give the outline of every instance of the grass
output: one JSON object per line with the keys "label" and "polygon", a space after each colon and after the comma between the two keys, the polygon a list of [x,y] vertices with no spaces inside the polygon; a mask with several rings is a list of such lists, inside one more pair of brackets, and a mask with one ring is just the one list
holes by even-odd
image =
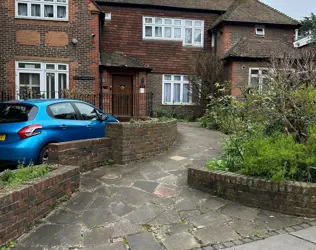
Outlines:
{"label": "grass", "polygon": [[7,188],[11,188],[24,183],[30,180],[37,178],[46,176],[52,169],[52,168],[47,165],[41,165],[37,166],[31,166],[25,167],[19,166],[17,170],[10,170],[8,169],[4,171],[4,172],[0,174],[0,189]]}

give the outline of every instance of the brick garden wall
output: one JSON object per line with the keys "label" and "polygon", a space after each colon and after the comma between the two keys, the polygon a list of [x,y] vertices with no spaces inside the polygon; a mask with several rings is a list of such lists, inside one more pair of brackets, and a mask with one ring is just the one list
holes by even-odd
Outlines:
{"label": "brick garden wall", "polygon": [[98,139],[94,139],[75,141],[68,142],[62,143],[55,143],[49,144],[49,163],[54,164],[65,165],[69,165],[80,166],[80,171],[86,171],[105,165],[107,160],[112,159],[112,151],[111,147],[112,143],[110,138],[99,138]]}
{"label": "brick garden wall", "polygon": [[21,235],[38,220],[49,213],[63,197],[70,196],[79,188],[80,178],[79,167],[64,166],[49,173],[47,177],[29,182],[9,190],[0,190],[0,246],[11,240],[13,240]]}
{"label": "brick garden wall", "polygon": [[265,179],[252,177],[221,171],[209,171],[203,168],[190,168],[188,171],[188,185],[205,192],[249,206],[275,211],[291,215],[310,217],[316,217],[316,184],[312,184],[299,182],[293,182],[277,183],[269,181]]}
{"label": "brick garden wall", "polygon": [[156,155],[170,148],[174,144],[178,136],[177,127],[177,123],[176,119],[171,121],[154,123],[137,123],[133,124],[127,123],[111,123],[107,124],[107,136],[111,138],[112,140],[113,160],[117,163],[124,163],[145,158]]}

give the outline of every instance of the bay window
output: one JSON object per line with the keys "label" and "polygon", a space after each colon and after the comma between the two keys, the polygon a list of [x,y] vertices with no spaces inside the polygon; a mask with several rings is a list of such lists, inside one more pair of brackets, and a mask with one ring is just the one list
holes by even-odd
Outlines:
{"label": "bay window", "polygon": [[192,104],[192,100],[191,96],[190,85],[189,81],[188,76],[180,75],[163,75],[163,84],[162,82],[163,88],[162,103],[171,105],[172,104],[180,105],[181,104]]}
{"label": "bay window", "polygon": [[16,6],[16,17],[19,18],[40,19],[55,20],[59,20],[64,21],[68,20],[68,0],[15,0]]}
{"label": "bay window", "polygon": [[52,63],[30,62],[16,62],[16,78],[17,97],[18,99],[31,98],[58,98],[62,97],[62,91],[69,88],[69,73],[67,64],[59,63]]}
{"label": "bay window", "polygon": [[196,20],[178,19],[172,18],[150,17],[143,17],[143,40],[152,40],[156,39],[159,40],[182,41],[183,46],[188,46],[203,47],[204,31],[204,21],[200,20]]}

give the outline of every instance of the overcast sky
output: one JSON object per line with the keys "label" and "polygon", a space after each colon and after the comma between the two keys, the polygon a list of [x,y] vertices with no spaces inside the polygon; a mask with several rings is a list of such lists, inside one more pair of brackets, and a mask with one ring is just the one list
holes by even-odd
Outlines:
{"label": "overcast sky", "polygon": [[315,15],[316,13],[316,0],[259,0],[269,5],[274,8],[275,8],[284,13],[294,18],[299,20],[306,16],[310,16],[310,15],[312,11]]}

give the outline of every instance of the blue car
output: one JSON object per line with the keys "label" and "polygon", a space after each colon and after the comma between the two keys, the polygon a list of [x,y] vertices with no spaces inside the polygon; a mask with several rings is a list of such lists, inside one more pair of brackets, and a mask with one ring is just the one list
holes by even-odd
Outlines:
{"label": "blue car", "polygon": [[57,100],[29,100],[13,101],[0,103],[0,167],[4,165],[21,163],[28,164],[32,163],[36,164],[40,164],[48,160],[48,143],[62,142],[85,139],[100,138],[105,136],[105,124],[109,122],[118,122],[117,119],[103,112],[97,108],[85,102],[74,100],[59,99]]}

